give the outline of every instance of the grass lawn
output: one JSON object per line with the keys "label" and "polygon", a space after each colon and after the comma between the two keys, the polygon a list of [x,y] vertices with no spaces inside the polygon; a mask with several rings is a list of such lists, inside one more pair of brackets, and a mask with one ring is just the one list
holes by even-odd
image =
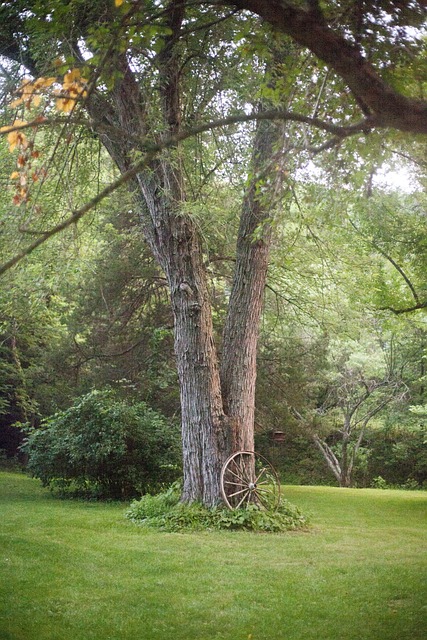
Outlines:
{"label": "grass lawn", "polygon": [[312,530],[303,533],[275,534],[230,533],[170,534],[143,531],[123,518],[124,506],[57,500],[39,486],[39,482],[18,474],[0,473],[0,640],[314,640],[424,640],[427,636],[427,542],[425,530],[427,492],[334,489],[329,487],[285,487],[285,496],[312,516]]}

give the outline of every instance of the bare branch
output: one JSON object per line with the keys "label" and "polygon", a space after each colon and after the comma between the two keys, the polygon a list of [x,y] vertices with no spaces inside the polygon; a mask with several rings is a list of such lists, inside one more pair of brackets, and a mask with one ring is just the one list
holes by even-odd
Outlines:
{"label": "bare branch", "polygon": [[397,309],[393,307],[381,307],[380,310],[386,311],[390,311],[396,315],[404,314],[412,312],[421,309],[427,308],[427,301],[423,302],[420,302],[417,304],[411,307],[401,308],[402,309]]}

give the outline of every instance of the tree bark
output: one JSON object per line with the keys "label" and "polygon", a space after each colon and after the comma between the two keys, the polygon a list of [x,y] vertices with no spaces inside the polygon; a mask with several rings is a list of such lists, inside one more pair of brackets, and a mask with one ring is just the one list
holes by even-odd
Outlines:
{"label": "tree bark", "polygon": [[[174,337],[175,353],[180,385],[184,481],[182,500],[190,502],[199,500],[209,507],[221,502],[220,471],[229,450],[227,434],[228,422],[223,410],[218,359],[215,347],[209,293],[201,243],[196,226],[190,217],[182,212],[186,198],[180,154],[180,148],[176,147],[163,152],[147,170],[138,174],[131,187],[139,214],[144,235],[168,282],[174,319]],[[95,96],[90,106],[95,123],[99,122],[101,139],[122,172],[129,167],[129,151],[126,133],[134,140],[149,133],[144,115],[144,106],[139,87],[127,61],[121,56],[121,78],[112,91],[112,99],[108,105],[97,105]],[[172,33],[158,59],[161,105],[161,121],[156,123],[163,137],[179,133],[181,120],[179,69],[180,61],[175,49],[182,23],[184,6],[179,2],[171,1],[169,8],[169,23]],[[122,140],[113,140],[102,132],[102,122],[106,118],[125,133]]]}
{"label": "tree bark", "polygon": [[191,221],[183,216],[176,216],[170,222],[170,250],[165,268],[171,292],[171,299],[175,322],[175,349],[180,385],[182,428],[184,485],[182,500],[187,501],[202,500],[205,505],[212,506],[220,501],[220,470],[227,453],[227,422],[223,413],[218,361],[214,342],[211,310],[200,241]]}
{"label": "tree bark", "polygon": [[276,123],[262,121],[258,124],[254,145],[251,172],[253,176],[243,202],[237,243],[236,264],[223,336],[221,380],[225,413],[231,418],[231,451],[254,450],[254,423],[257,345],[272,235],[270,221],[274,204],[271,199],[272,189],[270,184],[267,197],[262,195],[259,185],[260,177],[267,175],[273,184],[279,179],[271,167],[280,139],[281,126]]}

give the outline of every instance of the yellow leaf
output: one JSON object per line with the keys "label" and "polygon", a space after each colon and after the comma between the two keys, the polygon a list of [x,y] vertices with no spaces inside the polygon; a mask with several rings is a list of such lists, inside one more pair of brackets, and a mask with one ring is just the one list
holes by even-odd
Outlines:
{"label": "yellow leaf", "polygon": [[75,104],[75,100],[71,98],[60,98],[56,100],[56,106],[58,110],[67,113],[71,112],[73,109]]}
{"label": "yellow leaf", "polygon": [[56,78],[54,77],[39,77],[34,83],[34,87],[37,88],[47,88],[49,87],[56,82]]}
{"label": "yellow leaf", "polygon": [[12,108],[18,106],[23,103],[24,99],[23,97],[19,97],[12,101],[9,106]]}
{"label": "yellow leaf", "polygon": [[18,130],[10,130],[14,127],[18,127],[27,123],[25,121],[15,120],[15,121],[12,127],[4,128],[10,131],[7,136],[7,138],[9,145],[9,151],[13,152],[17,146],[18,146],[24,149],[28,147],[28,141],[24,133]]}
{"label": "yellow leaf", "polygon": [[81,75],[80,71],[78,68],[74,68],[66,74],[64,75],[64,79],[63,84],[64,88],[69,85],[70,85],[76,80],[80,79]]}
{"label": "yellow leaf", "polygon": [[124,0],[115,0],[115,5],[116,7],[120,7],[123,4]]}
{"label": "yellow leaf", "polygon": [[18,171],[14,171],[10,176],[11,181],[12,180],[15,180],[19,178],[20,176],[19,172]]}
{"label": "yellow leaf", "polygon": [[11,132],[13,133],[8,134],[7,139],[8,139],[9,147],[9,151],[12,152],[14,151],[17,145],[17,141],[16,132]]}

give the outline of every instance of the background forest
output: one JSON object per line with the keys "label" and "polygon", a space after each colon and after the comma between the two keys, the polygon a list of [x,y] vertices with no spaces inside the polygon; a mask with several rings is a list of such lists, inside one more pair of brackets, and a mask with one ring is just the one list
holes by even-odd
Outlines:
{"label": "background forest", "polygon": [[[285,483],[425,488],[427,480],[427,319],[426,150],[419,136],[394,131],[362,133],[329,147],[301,121],[279,124],[285,145],[275,170],[281,182],[273,191],[266,176],[256,175],[256,190],[266,193],[272,239],[259,342],[255,421],[256,450],[271,459]],[[73,406],[121,416],[122,424],[134,424],[124,407],[140,407],[156,416],[158,433],[173,433],[173,441],[151,454],[162,464],[150,468],[157,480],[166,482],[179,474],[180,457],[177,430],[181,408],[174,352],[173,319],[166,279],[142,236],[139,215],[125,186],[100,203],[79,222],[49,240],[0,279],[0,443],[5,465],[17,456],[22,464],[28,459],[19,448],[28,429],[53,429],[50,434],[61,433],[59,416],[64,420]],[[316,106],[311,115],[321,117],[332,111],[344,120],[354,112],[353,98],[338,81],[331,81],[329,71],[293,43],[281,44],[281,79],[267,71],[276,63],[269,44],[270,31],[253,20],[257,37],[250,39],[237,17],[214,26],[207,49],[204,30],[188,44],[188,71],[182,91],[182,111],[192,117],[201,112],[207,122],[246,110],[249,103],[283,104],[283,95],[294,110],[303,112],[309,99]],[[183,171],[187,196],[184,212],[198,229],[202,242],[219,354],[231,283],[242,196],[253,178],[250,159],[258,127],[250,121],[205,132],[186,140]],[[36,142],[49,168],[41,181],[35,175],[31,199],[14,207],[11,180],[16,162],[5,137],[0,140],[0,249],[6,260],[43,229],[58,223],[66,211],[74,210],[92,198],[119,174],[96,134],[77,124],[64,135],[61,122],[45,129]],[[425,84],[418,52],[425,45],[411,33],[389,70],[406,90],[414,92]],[[8,63],[2,69],[1,124],[11,122],[10,89],[24,73],[20,65]],[[380,37],[372,43],[373,58],[384,55]],[[253,242],[264,233],[265,220],[253,233]],[[232,31],[233,53],[223,45]]]}

